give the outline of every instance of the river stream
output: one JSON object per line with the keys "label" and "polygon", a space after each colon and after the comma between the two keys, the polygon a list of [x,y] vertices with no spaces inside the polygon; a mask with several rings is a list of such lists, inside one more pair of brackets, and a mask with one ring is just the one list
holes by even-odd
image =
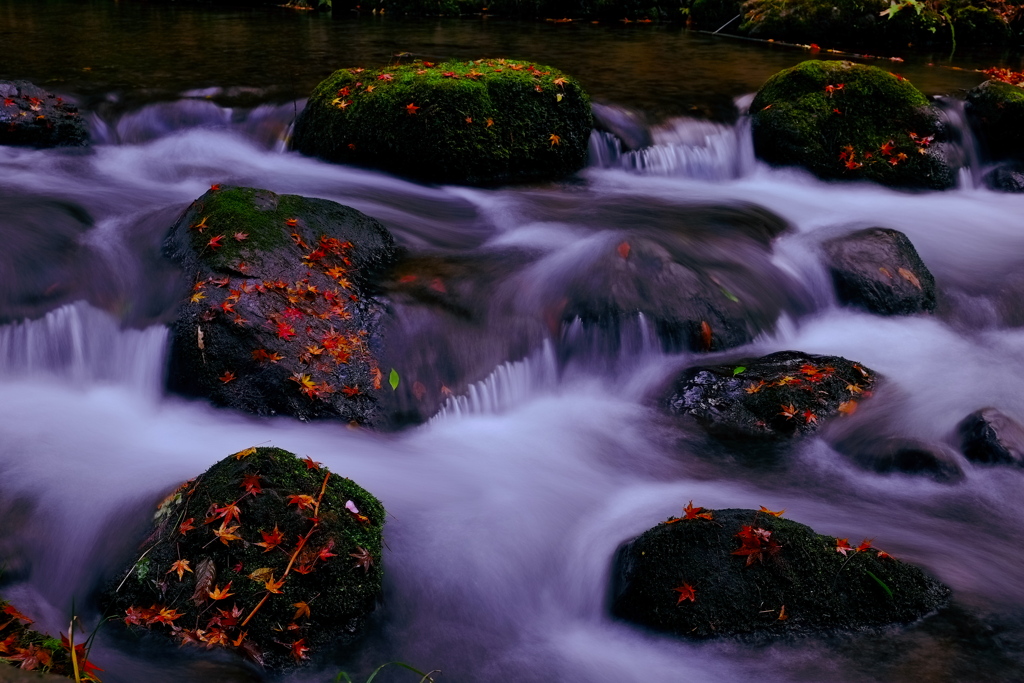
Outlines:
{"label": "river stream", "polygon": [[[845,356],[886,377],[857,429],[955,446],[953,428],[965,415],[988,404],[1024,421],[1024,223],[1024,197],[984,190],[976,163],[951,191],[908,193],[871,185],[823,183],[798,170],[769,168],[754,159],[748,128],[735,103],[773,72],[803,60],[806,53],[653,27],[520,25],[457,20],[412,22],[107,3],[47,2],[37,11],[0,1],[0,30],[23,47],[5,58],[0,78],[27,78],[80,99],[95,143],[87,150],[0,149],[0,369],[0,557],[6,564],[2,592],[48,632],[65,631],[72,608],[92,627],[99,619],[93,593],[131,554],[155,500],[226,455],[255,444],[271,444],[317,460],[372,491],[388,508],[385,593],[364,640],[352,651],[328,654],[283,679],[294,683],[331,680],[342,668],[363,678],[383,661],[400,660],[459,683],[748,681],[938,683],[1024,680],[1024,470],[960,464],[965,476],[955,482],[865,471],[817,436],[795,443],[780,463],[750,463],[708,450],[699,434],[662,414],[658,400],[666,382],[687,365],[790,349]],[[180,296],[180,275],[158,255],[165,230],[214,182],[332,199],[379,218],[410,252],[470,260],[527,248],[532,258],[497,270],[480,302],[487,323],[470,332],[433,317],[423,339],[441,338],[468,379],[428,422],[389,434],[241,415],[163,393],[166,327]],[[655,145],[627,153],[608,135],[593,134],[590,165],[566,184],[494,189],[424,186],[381,173],[319,162],[287,151],[284,139],[304,93],[335,67],[383,63],[398,49],[431,56],[509,56],[547,62],[576,74],[597,100],[646,112]],[[873,544],[930,572],[954,590],[954,607],[915,625],[886,632],[760,644],[678,641],[614,620],[607,611],[612,557],[618,545],[675,513],[688,501],[709,508],[768,506],[823,533]],[[737,264],[775,274],[736,293],[779,311],[751,345],[707,357],[667,347],[643,315],[610,333],[582,325],[546,326],[543,310],[572,276],[621,241],[655,233],[672,235],[694,260],[729,274]],[[838,306],[820,258],[820,243],[828,237],[871,225],[905,231],[939,282],[937,315],[883,318]],[[92,656],[107,683],[264,680],[263,674],[231,658],[128,642],[113,623],[101,628]],[[930,67],[922,55],[900,67],[923,91],[951,93],[979,82],[979,75]],[[789,226],[766,257],[754,253],[741,233],[767,210]],[[406,304],[407,324],[425,324]],[[414,680],[407,671],[377,680]]]}

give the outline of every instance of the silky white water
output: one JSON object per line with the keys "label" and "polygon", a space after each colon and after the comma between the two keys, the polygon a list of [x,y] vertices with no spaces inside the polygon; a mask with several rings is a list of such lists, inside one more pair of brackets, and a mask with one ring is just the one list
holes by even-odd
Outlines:
{"label": "silky white water", "polygon": [[[905,193],[868,185],[822,183],[799,171],[769,168],[753,161],[746,129],[677,119],[662,126],[649,150],[597,158],[574,185],[491,190],[421,186],[377,172],[331,165],[281,150],[292,105],[240,116],[187,98],[95,125],[101,143],[86,152],[0,149],[0,196],[20,202],[0,222],[11,249],[31,260],[49,257],[19,234],[18,222],[70,203],[92,219],[76,219],[76,253],[99,265],[85,277],[67,269],[52,313],[0,327],[0,553],[9,567],[4,594],[51,633],[65,630],[72,607],[94,626],[93,590],[131,555],[154,502],[179,483],[242,447],[270,444],[313,458],[374,492],[388,508],[385,595],[362,645],[285,677],[290,681],[327,681],[342,667],[365,672],[390,659],[441,671],[445,681],[589,682],[766,681],[947,681],[953,670],[975,672],[979,680],[1005,680],[1023,632],[1024,471],[961,464],[966,476],[954,483],[863,471],[816,436],[794,445],[782,464],[764,469],[711,455],[693,429],[661,413],[658,401],[667,381],[687,365],[790,349],[839,355],[858,361],[886,377],[872,401],[898,435],[951,444],[956,422],[986,404],[1024,421],[1024,329],[1015,313],[1024,284],[1013,277],[1024,261],[1024,198],[970,187],[939,193]],[[161,393],[167,321],[175,306],[173,268],[157,267],[163,230],[212,183],[239,184],[336,200],[382,220],[407,249],[467,256],[525,247],[535,256],[503,277],[487,328],[475,340],[504,360],[467,378],[467,390],[449,399],[432,420],[394,434],[376,434],[335,425],[249,417]],[[948,583],[984,644],[928,628],[757,646],[730,642],[690,643],[648,633],[610,618],[607,607],[612,558],[618,545],[675,513],[689,501],[708,508],[769,506],[824,533],[873,543]],[[508,354],[502,333],[516,316],[533,317],[544,330],[543,307],[574,274],[630,236],[661,230],[697,206],[763,207],[792,226],[774,242],[770,258],[790,293],[778,322],[746,347],[709,357],[665,352],[643,315],[619,329],[613,344],[578,321],[547,332],[527,353]],[[837,307],[817,249],[824,238],[875,224],[905,231],[938,281],[941,303],[937,316],[884,318]],[[259,673],[221,657],[210,663],[191,651],[152,652],[127,646],[103,626],[93,657],[110,681],[259,680]],[[725,236],[698,258],[741,261],[749,247]],[[858,427],[869,432],[881,424],[863,418]]]}

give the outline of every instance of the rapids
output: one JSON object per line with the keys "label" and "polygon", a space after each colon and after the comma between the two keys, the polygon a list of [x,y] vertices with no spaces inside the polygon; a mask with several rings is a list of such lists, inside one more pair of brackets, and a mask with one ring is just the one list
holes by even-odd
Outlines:
{"label": "rapids", "polygon": [[[610,135],[594,133],[589,167],[564,185],[494,189],[423,186],[377,172],[322,163],[285,151],[288,126],[302,100],[230,107],[205,98],[216,93],[184,88],[175,98],[91,114],[92,148],[85,151],[0,148],[0,286],[0,556],[6,563],[2,592],[52,634],[65,630],[72,608],[92,627],[101,619],[91,599],[97,586],[130,555],[155,500],[227,454],[255,444],[272,444],[315,459],[373,491],[388,508],[385,595],[358,650],[328,656],[283,679],[294,683],[331,680],[342,668],[362,676],[390,659],[444,672],[441,681],[471,682],[880,681],[891,682],[1020,681],[1024,654],[1024,470],[962,465],[966,476],[956,483],[863,471],[818,437],[801,442],[781,465],[749,464],[709,450],[701,438],[661,414],[656,398],[675,372],[691,364],[790,349],[848,356],[887,378],[857,425],[867,432],[949,443],[958,420],[986,404],[1024,419],[1023,197],[983,190],[976,161],[965,170],[959,188],[941,193],[906,193],[869,185],[823,183],[795,169],[772,169],[756,161],[743,117],[734,124],[671,115],[652,126],[653,147],[627,153]],[[178,299],[179,275],[158,257],[161,239],[178,214],[214,182],[329,198],[379,218],[411,252],[475,258],[509,249],[530,249],[531,260],[505,268],[477,305],[488,311],[487,328],[452,344],[474,365],[466,386],[424,424],[389,434],[371,434],[336,425],[247,417],[162,393],[167,322]],[[766,645],[679,642],[612,620],[606,612],[612,556],[619,544],[675,513],[690,499],[707,508],[768,506],[825,534],[863,539],[927,570],[954,589],[955,608],[905,630]],[[552,331],[540,310],[578,269],[629,236],[671,231],[695,260],[724,268],[758,259],[741,238],[742,228],[717,229],[701,211],[724,206],[743,217],[771,211],[791,228],[774,242],[768,265],[778,278],[744,295],[772,301],[781,312],[775,325],[744,348],[706,357],[667,348],[643,315],[608,332],[577,322]],[[882,318],[837,307],[817,246],[833,235],[876,224],[906,232],[937,279],[941,304],[935,317]],[[108,683],[261,680],[261,675],[230,659],[129,642],[111,625],[101,627],[93,655]],[[430,334],[443,337],[449,330],[435,319]],[[963,157],[977,159],[965,132]],[[423,322],[402,306],[409,325]],[[511,342],[525,319],[530,331]]]}

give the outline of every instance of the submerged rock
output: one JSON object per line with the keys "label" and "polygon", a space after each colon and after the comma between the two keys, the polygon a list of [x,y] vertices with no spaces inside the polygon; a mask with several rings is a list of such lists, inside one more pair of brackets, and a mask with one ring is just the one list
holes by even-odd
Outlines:
{"label": "submerged rock", "polygon": [[750,107],[755,153],[771,164],[802,166],[823,179],[850,180],[869,180],[894,187],[944,189],[954,186],[955,174],[936,140],[943,135],[938,116],[925,97],[905,79],[878,68],[841,61],[821,61],[811,60],[775,74],[759,90]]}
{"label": "submerged rock", "polygon": [[26,81],[0,81],[0,145],[25,146],[42,148],[85,145],[88,140],[87,130],[75,105],[54,94]]}
{"label": "submerged rock", "polygon": [[384,573],[380,564],[384,510],[376,498],[349,479],[330,472],[310,459],[302,460],[278,448],[251,448],[228,457],[173,492],[158,507],[149,536],[140,547],[138,559],[109,585],[103,596],[106,607],[132,630],[146,629],[172,638],[182,645],[225,648],[271,669],[307,660],[308,654],[352,642],[376,603]]}
{"label": "submerged rock", "polygon": [[876,373],[856,363],[840,357],[815,355],[794,351],[782,351],[758,358],[743,359],[732,364],[689,368],[678,377],[666,403],[671,413],[692,415],[710,434],[728,438],[781,439],[814,432],[825,420],[840,414],[853,414],[860,400],[870,396],[877,377]]}
{"label": "submerged rock", "polygon": [[989,80],[967,92],[966,111],[970,125],[981,145],[985,157],[993,160],[1014,159],[1024,161],[1024,89],[1001,81]]}
{"label": "submerged rock", "polygon": [[690,638],[703,638],[751,634],[773,635],[822,633],[911,622],[943,606],[951,591],[919,570],[871,546],[870,540],[852,547],[847,540],[815,533],[811,528],[768,512],[742,509],[706,510],[686,507],[687,519],[671,519],[649,530],[619,549],[615,562],[612,612],[618,617],[652,629]]}
{"label": "submerged rock", "polygon": [[896,230],[881,228],[869,228],[827,241],[824,245],[828,265],[840,303],[862,308],[881,315],[900,315],[934,311],[936,304],[936,291],[934,278],[905,234]]}
{"label": "submerged rock", "polygon": [[191,205],[172,228],[165,242],[165,253],[182,266],[193,286],[172,327],[168,385],[172,390],[259,415],[286,414],[304,419],[333,418],[371,425],[381,422],[377,396],[383,377],[376,358],[383,307],[373,297],[372,285],[376,276],[390,265],[396,255],[392,236],[379,222],[349,207],[328,201],[247,188],[216,186]]}
{"label": "submerged rock", "polygon": [[1024,426],[995,408],[986,407],[971,414],[958,424],[957,430],[962,451],[969,461],[985,464],[1007,464],[1024,466]]}
{"label": "submerged rock", "polygon": [[986,187],[998,191],[1012,193],[1024,193],[1024,164],[1011,162],[999,165],[984,174],[983,181]]}
{"label": "submerged rock", "polygon": [[616,105],[593,103],[592,108],[595,129],[610,133],[620,140],[624,150],[631,151],[650,146],[653,141],[645,115],[641,112]]}
{"label": "submerged rock", "polygon": [[369,166],[428,182],[480,184],[550,180],[571,174],[584,166],[592,120],[589,98],[574,79],[550,67],[503,59],[436,63],[422,62],[373,70],[351,68],[337,71],[317,86],[296,122],[293,143],[295,150],[331,161]]}
{"label": "submerged rock", "polygon": [[926,476],[941,482],[955,482],[962,479],[963,472],[955,452],[947,446],[901,437],[877,437],[856,433],[836,442],[835,448],[865,469],[887,474],[900,473]]}

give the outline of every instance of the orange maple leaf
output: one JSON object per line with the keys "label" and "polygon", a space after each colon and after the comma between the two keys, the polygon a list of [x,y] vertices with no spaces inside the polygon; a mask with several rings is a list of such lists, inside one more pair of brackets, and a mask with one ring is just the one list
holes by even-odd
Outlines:
{"label": "orange maple leaf", "polygon": [[242,540],[241,537],[233,533],[235,531],[239,528],[239,524],[228,528],[223,522],[220,527],[212,530],[213,534],[225,545],[228,545],[231,540]]}
{"label": "orange maple leaf", "polygon": [[166,573],[176,572],[179,577],[179,581],[183,579],[183,575],[186,571],[192,573],[193,571],[190,567],[189,560],[182,559],[173,563],[170,568]]}
{"label": "orange maple leaf", "polygon": [[220,600],[235,594],[230,592],[229,592],[232,582],[230,581],[222,588],[218,588],[216,587],[212,590],[208,592],[209,597],[214,600]]}
{"label": "orange maple leaf", "polygon": [[272,573],[265,583],[265,587],[270,593],[279,594],[283,592],[281,589],[286,580],[283,576],[280,581],[275,581]]}
{"label": "orange maple leaf", "polygon": [[287,505],[297,505],[300,510],[313,507],[315,503],[315,499],[311,496],[303,494],[297,494],[289,497]]}
{"label": "orange maple leaf", "polygon": [[302,601],[290,605],[297,608],[294,617],[293,615],[293,620],[305,617],[307,618],[311,616],[311,611],[309,606],[306,602]]}
{"label": "orange maple leaf", "polygon": [[785,509],[778,511],[773,511],[769,509],[764,506],[760,506],[760,512],[761,512],[777,517],[781,517],[785,511]]}

